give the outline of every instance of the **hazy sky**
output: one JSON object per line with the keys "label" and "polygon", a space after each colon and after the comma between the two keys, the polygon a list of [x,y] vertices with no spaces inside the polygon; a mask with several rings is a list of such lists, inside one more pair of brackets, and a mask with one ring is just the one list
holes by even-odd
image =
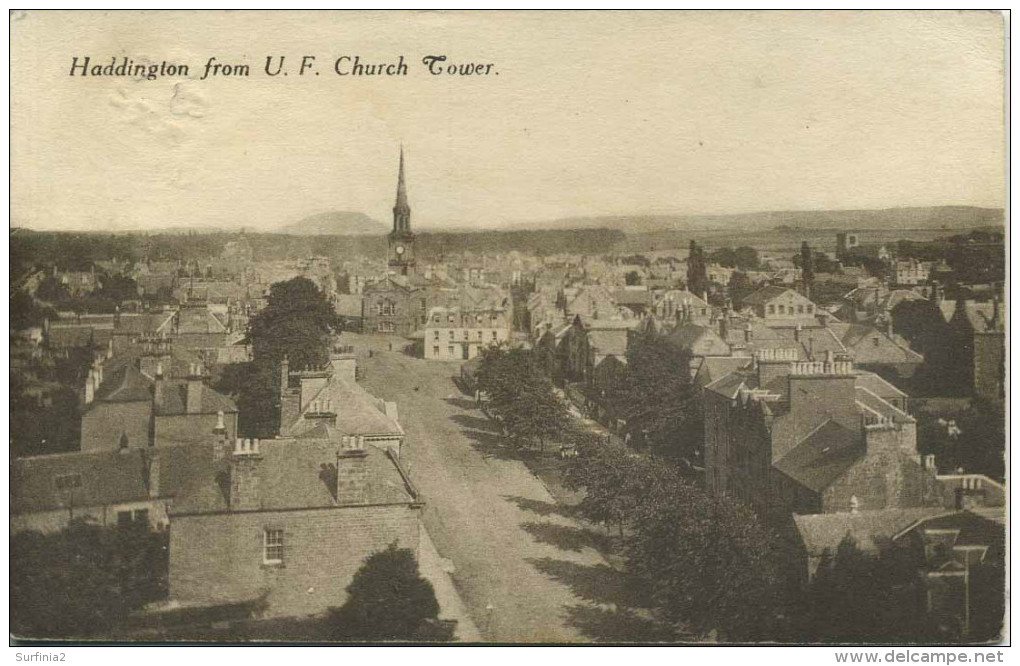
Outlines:
{"label": "hazy sky", "polygon": [[[270,228],[325,210],[355,210],[390,224],[399,142],[405,143],[413,227],[489,227],[518,221],[607,214],[702,213],[952,204],[1003,206],[1003,21],[995,13],[588,13],[535,14],[393,13],[30,13],[11,16],[12,224],[30,227],[89,230],[188,225]],[[191,78],[68,77],[73,56],[104,64],[124,56],[136,61],[188,63]],[[370,62],[393,62],[402,54],[411,71],[407,77],[338,77],[331,67],[344,54]],[[490,76],[435,77],[424,72],[423,55],[447,55],[450,62],[495,63]],[[248,79],[199,79],[210,57],[252,66]],[[285,56],[289,77],[268,77],[262,72],[268,55]],[[317,75],[296,76],[302,55],[314,55]]]}

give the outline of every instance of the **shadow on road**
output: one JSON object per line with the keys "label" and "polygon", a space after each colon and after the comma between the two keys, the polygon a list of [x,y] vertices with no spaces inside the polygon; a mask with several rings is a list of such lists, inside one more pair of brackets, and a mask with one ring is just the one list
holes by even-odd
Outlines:
{"label": "shadow on road", "polygon": [[520,451],[509,445],[504,437],[497,433],[489,431],[473,430],[466,429],[461,432],[470,442],[471,446],[485,458],[492,458],[505,461],[519,461],[523,459]]}
{"label": "shadow on road", "polygon": [[588,565],[545,557],[547,558],[531,558],[526,560],[545,575],[566,585],[579,598],[599,604],[611,604],[618,607],[635,608],[646,606],[639,592],[640,586],[630,577],[605,564]]}
{"label": "shadow on road", "polygon": [[[491,433],[498,434],[498,427],[488,418],[464,414],[454,414],[449,418],[454,422],[463,427]],[[457,399],[448,399],[447,403]]]}
{"label": "shadow on road", "polygon": [[465,398],[456,397],[452,398],[448,397],[443,400],[449,404],[460,409],[466,410],[472,410],[476,409],[476,404],[474,400]]}
{"label": "shadow on road", "polygon": [[591,548],[605,554],[610,552],[613,543],[609,537],[590,530],[576,527],[543,522],[527,522],[521,524],[522,529],[534,537],[536,541],[555,546],[563,550],[575,552],[580,552],[586,547]]}
{"label": "shadow on road", "polygon": [[569,507],[563,506],[556,503],[540,501],[518,496],[504,495],[503,498],[517,506],[518,508],[535,513],[540,516],[559,515],[570,518],[573,517],[573,510]]}
{"label": "shadow on road", "polygon": [[566,624],[577,629],[584,635],[598,642],[675,642],[678,637],[673,629],[647,617],[643,617],[631,609],[578,604],[566,608]]}

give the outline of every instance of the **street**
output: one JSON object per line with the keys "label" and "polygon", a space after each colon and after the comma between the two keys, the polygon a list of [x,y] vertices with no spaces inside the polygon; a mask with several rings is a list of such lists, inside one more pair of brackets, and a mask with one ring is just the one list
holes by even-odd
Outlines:
{"label": "street", "polygon": [[401,345],[395,344],[391,353],[386,340],[344,334],[360,349],[373,348],[372,357],[359,353],[359,363],[365,370],[364,386],[376,396],[398,403],[400,421],[407,433],[401,461],[427,502],[423,520],[441,556],[455,563],[454,581],[480,632],[491,642],[641,641],[656,640],[650,623],[635,610],[634,594],[622,575],[608,565],[594,545],[603,535],[572,520],[569,508],[558,505],[540,480],[531,473],[515,451],[505,446],[487,418],[451,379],[459,372],[459,363],[419,360],[399,352]]}

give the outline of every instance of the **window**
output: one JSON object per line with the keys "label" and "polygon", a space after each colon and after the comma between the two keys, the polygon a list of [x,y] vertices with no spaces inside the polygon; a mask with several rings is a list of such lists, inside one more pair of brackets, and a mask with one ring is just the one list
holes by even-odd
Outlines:
{"label": "window", "polygon": [[497,340],[497,331],[492,331],[492,340],[495,341]]}
{"label": "window", "polygon": [[136,523],[148,523],[148,509],[136,509],[132,510],[118,511],[117,516],[117,523],[118,527],[124,527]]}
{"label": "window", "polygon": [[807,307],[807,311],[809,314],[813,314],[814,307],[812,306],[814,305],[808,305]]}
{"label": "window", "polygon": [[478,340],[482,340],[483,338],[483,331],[479,330],[478,332],[477,330],[477,336]]}
{"label": "window", "polygon": [[427,307],[427,302],[425,298],[421,298],[423,299],[420,299],[420,309],[421,311],[425,311]]}
{"label": "window", "polygon": [[440,335],[438,330],[435,330],[434,333],[434,340],[439,340]]}
{"label": "window", "polygon": [[799,305],[798,304],[797,309],[798,314],[803,314],[804,312],[804,307],[803,305]]}
{"label": "window", "polygon": [[383,333],[391,333],[395,331],[395,324],[391,321],[379,321],[377,327],[377,331]]}
{"label": "window", "polygon": [[778,310],[779,314],[785,314],[785,306],[781,304],[781,305],[778,306]]}
{"label": "window", "polygon": [[433,346],[433,356],[437,358],[439,357],[440,352],[440,348],[437,344],[436,346]]}
{"label": "window", "polygon": [[705,308],[701,308],[700,310],[700,314],[703,316],[707,315],[707,309]]}
{"label": "window", "polygon": [[448,348],[448,356],[452,358],[455,356],[455,351],[454,346],[450,345]]}
{"label": "window", "polygon": [[872,339],[873,341],[873,346],[878,347],[880,343],[879,337],[875,335]]}
{"label": "window", "polygon": [[282,529],[264,529],[263,564],[282,564],[284,553],[284,533]]}
{"label": "window", "polygon": [[455,331],[451,330],[450,329],[448,333],[450,341],[454,340],[455,335]]}
{"label": "window", "polygon": [[768,314],[774,314],[775,312],[775,306],[771,304],[767,306],[767,310]]}

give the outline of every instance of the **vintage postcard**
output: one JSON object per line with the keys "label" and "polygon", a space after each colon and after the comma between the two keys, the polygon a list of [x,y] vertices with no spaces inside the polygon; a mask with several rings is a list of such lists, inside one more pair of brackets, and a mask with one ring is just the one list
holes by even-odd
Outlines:
{"label": "vintage postcard", "polygon": [[[1008,15],[991,11],[474,12],[470,11],[14,11],[10,12],[10,636],[12,642],[550,644],[987,646],[1008,641],[1006,90]],[[880,661],[911,661],[911,655],[883,649]]]}

